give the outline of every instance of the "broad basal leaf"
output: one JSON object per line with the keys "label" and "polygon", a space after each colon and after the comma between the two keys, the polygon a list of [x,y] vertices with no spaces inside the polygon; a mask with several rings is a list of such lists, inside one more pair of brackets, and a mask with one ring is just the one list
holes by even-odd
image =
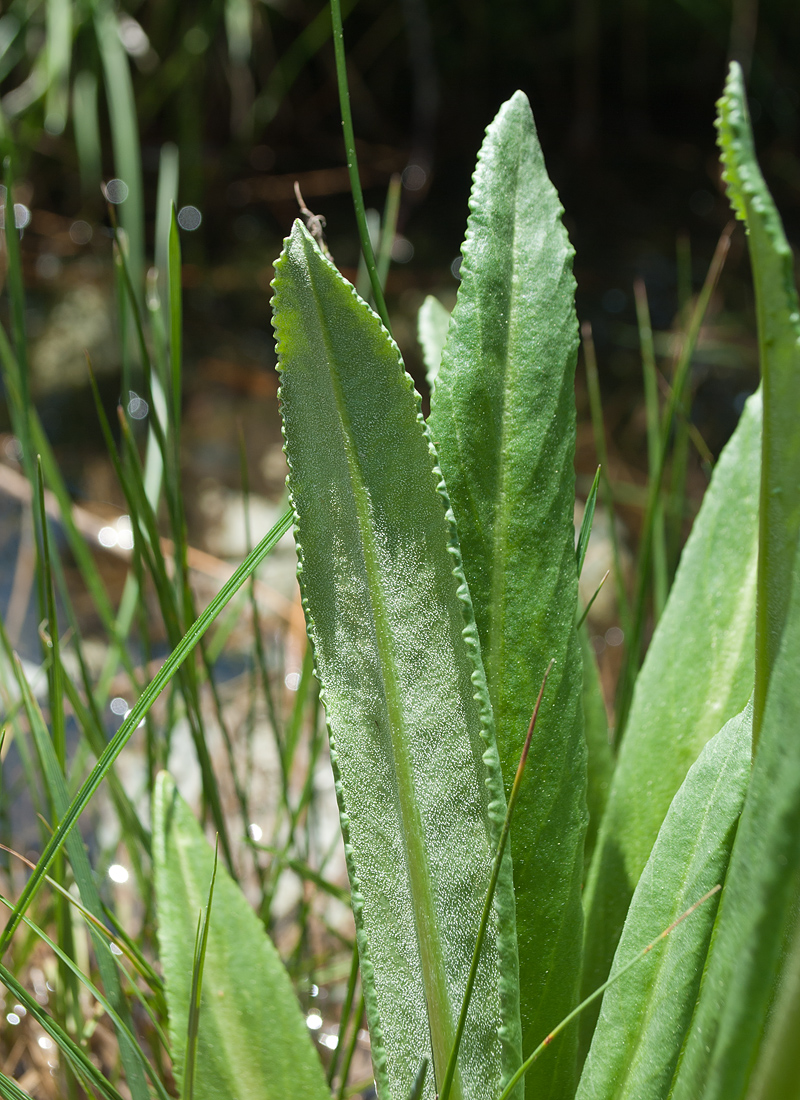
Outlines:
{"label": "broad basal leaf", "polygon": [[[746,1095],[778,983],[783,951],[795,926],[800,898],[800,693],[797,680],[800,661],[800,548],[795,558],[791,588],[786,594],[785,626],[769,684],[760,739],[717,918],[711,950],[697,1008],[672,1095],[675,1100],[738,1100]],[[797,1044],[796,1033],[788,1041]]]}
{"label": "broad basal leaf", "polygon": [[795,928],[791,946],[788,952],[781,972],[780,985],[774,1007],[770,1013],[756,1068],[753,1074],[746,1100],[790,1100],[797,1095],[800,1082],[800,1046],[797,1041],[800,1030],[800,923]]}
{"label": "broad basal leaf", "polygon": [[[732,719],[708,742],[674,798],[635,891],[610,973],[619,969],[716,885],[723,883],[750,772],[752,708],[749,704],[743,713]],[[710,899],[673,931],[666,941],[606,991],[576,1100],[665,1100],[694,1008],[718,902]]]}
{"label": "broad basal leaf", "polygon": [[[381,1099],[406,1100],[422,1056],[433,1058],[423,1094],[430,1098],[442,1082],[466,982],[505,804],[478,641],[448,503],[411,379],[404,373],[398,351],[375,316],[323,256],[298,222],[276,266],[274,306],[286,446],[304,605],[326,712],[349,869],[376,1078]],[[518,1061],[518,994],[510,863],[506,861],[462,1045],[455,1095],[491,1099]]]}
{"label": "broad basal leaf", "polygon": [[[586,754],[581,707],[581,658],[576,630],[577,582],[573,528],[575,423],[573,380],[578,341],[571,248],[561,218],[563,210],[545,168],[528,101],[521,91],[505,104],[487,131],[474,178],[467,235],[462,248],[461,282],[432,399],[429,426],[437,448],[456,519],[486,667],[505,783],[510,788],[541,679],[550,658],[555,660],[531,748],[527,774],[511,831],[519,938],[523,1048],[528,1054],[577,1001],[582,925],[580,897],[586,817]],[[572,1097],[575,1083],[575,1028],[568,1030],[528,1074],[528,1089],[538,1098]]]}
{"label": "broad basal leaf", "polygon": [[746,222],[755,290],[764,409],[757,614],[756,619],[756,667],[754,713],[754,743],[757,747],[769,678],[783,630],[800,523],[800,309],[794,274],[794,259],[778,213],[763,178],[755,156],[741,68],[733,62],[723,95],[718,104],[718,136],[729,197],[737,216]]}
{"label": "broad basal leaf", "polygon": [[[749,399],[735,433],[721,455],[686,547],[663,615],[660,620],[638,678],[630,714],[586,887],[586,940],[584,995],[592,992],[606,979],[634,890],[670,804],[688,770],[707,740],[731,717],[741,711],[752,692],[757,551],[761,401],[760,394]],[[583,1026],[587,1050],[595,1015],[589,1009]]]}
{"label": "broad basal leaf", "polygon": [[[287,973],[263,926],[239,889],[220,862],[217,871],[205,961],[194,1079],[194,1100],[260,1100],[330,1100],[325,1079]],[[153,854],[160,953],[165,982],[176,1080],[182,1086],[196,932],[199,912],[206,906],[215,855],[167,772],[157,777],[153,808]]]}

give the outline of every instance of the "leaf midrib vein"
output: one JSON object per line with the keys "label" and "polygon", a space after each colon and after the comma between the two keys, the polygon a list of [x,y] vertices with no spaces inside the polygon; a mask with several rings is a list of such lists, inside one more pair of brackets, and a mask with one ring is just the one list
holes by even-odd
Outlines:
{"label": "leaf midrib vein", "polygon": [[[389,720],[391,750],[401,819],[407,872],[414,905],[414,919],[430,1028],[435,1069],[442,1073],[452,1045],[453,1027],[440,939],[438,915],[433,900],[420,808],[414,796],[414,780],[412,767],[403,750],[406,739],[401,695],[394,672],[391,633],[380,581],[380,569],[377,550],[371,527],[369,498],[358,458],[348,411],[335,364],[336,357],[323,306],[318,294],[316,282],[312,277],[310,286],[317,312],[319,327],[341,430],[360,537],[379,663],[379,672]],[[454,1100],[460,1100],[458,1082],[455,1078],[451,1094]]]}

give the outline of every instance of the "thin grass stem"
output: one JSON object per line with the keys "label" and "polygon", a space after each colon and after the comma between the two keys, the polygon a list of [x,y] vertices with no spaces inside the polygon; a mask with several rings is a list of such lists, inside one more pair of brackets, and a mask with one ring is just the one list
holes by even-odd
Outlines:
{"label": "thin grass stem", "polygon": [[355,214],[364,258],[368,272],[376,309],[387,331],[391,333],[391,327],[369,233],[363,196],[359,174],[347,76],[340,0],[332,0],[330,4],[341,117]]}
{"label": "thin grass stem", "polygon": [[654,516],[658,507],[666,463],[665,459],[675,418],[682,399],[683,390],[708,304],[719,280],[729,249],[734,223],[729,223],[721,234],[702,289],[697,299],[674,371],[671,395],[663,416],[657,468],[651,473],[642,529],[631,628],[619,683],[617,714],[617,742],[623,736],[633,694],[633,687],[638,671],[642,645],[654,533]]}
{"label": "thin grass stem", "polygon": [[531,718],[524,745],[512,787],[500,836],[498,842],[473,955],[453,1044],[438,1100],[448,1100],[456,1070],[458,1054],[479,964],[481,951],[491,915],[492,905],[513,815],[519,795],[523,776],[538,715],[548,677],[555,661],[551,659],[545,672]]}
{"label": "thin grass stem", "polygon": [[[650,474],[659,467],[661,442],[660,431],[660,417],[658,391],[658,378],[648,298],[644,281],[637,278],[634,289],[644,385],[647,431],[648,463]],[[668,590],[667,552],[665,539],[663,505],[659,500],[653,515],[653,599],[654,619],[656,624],[662,613],[666,602]]]}
{"label": "thin grass stem", "polygon": [[723,888],[718,883],[685,911],[635,956],[624,965],[566,1016],[545,1038],[520,1067],[508,1083],[498,1100],[509,1100],[514,1088],[537,1059],[559,1034],[587,1007],[601,996],[612,985],[643,959],[660,943],[686,919],[690,916],[702,905]]}

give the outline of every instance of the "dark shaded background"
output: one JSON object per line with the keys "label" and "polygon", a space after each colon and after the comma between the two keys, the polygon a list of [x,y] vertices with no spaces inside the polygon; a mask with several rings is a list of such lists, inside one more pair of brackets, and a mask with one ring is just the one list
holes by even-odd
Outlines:
{"label": "dark shaded background", "polygon": [[[561,195],[576,255],[579,315],[592,323],[597,344],[614,478],[640,484],[646,475],[641,374],[631,283],[640,275],[647,285],[661,366],[668,373],[680,303],[700,287],[718,235],[731,216],[719,178],[713,118],[729,58],[739,58],[747,75],[759,157],[792,241],[800,235],[800,163],[797,138],[800,101],[800,6],[793,0],[507,0],[491,5],[481,0],[349,0],[345,24],[355,124],[368,203],[382,209],[390,173],[405,172],[399,230],[414,248],[409,261],[393,266],[387,292],[397,336],[413,374],[422,375],[413,319],[425,293],[435,292],[450,306],[458,283],[451,269],[464,231],[470,176],[484,129],[502,102],[519,86],[530,98],[550,172]],[[192,409],[233,390],[247,407],[275,392],[268,306],[271,265],[296,213],[291,184],[300,177],[308,205],[327,218],[329,239],[336,261],[353,277],[358,247],[346,182],[333,61],[324,7],[299,0],[252,4],[251,40],[236,51],[227,19],[235,4],[152,1],[123,5],[147,37],[131,50],[149,216],[154,214],[159,149],[165,140],[177,142],[181,161],[181,202],[195,204],[204,214],[200,230],[182,235],[186,271],[187,421],[191,440]],[[77,216],[101,227],[89,247],[99,263],[111,255],[100,191],[82,194],[70,124],[59,137],[44,131],[42,106],[34,104],[12,122],[35,217],[24,242],[33,328],[47,315],[82,252],[65,241],[64,228]],[[694,361],[692,417],[716,455],[757,379],[752,298],[743,233],[739,229]],[[243,411],[233,404],[230,427],[215,426],[216,450],[195,459],[200,477],[206,464],[231,485],[239,480],[234,417]],[[62,392],[50,397],[49,427],[57,438],[91,415],[83,396]],[[4,97],[30,73],[37,42],[31,30],[23,53],[2,79]],[[101,69],[89,23],[76,36],[73,68]],[[577,467],[585,478],[595,461],[591,431],[581,426]],[[108,125],[100,92],[105,178],[114,173]],[[688,485],[698,499],[708,474],[695,454]],[[59,274],[45,273],[36,258],[50,247],[59,255]],[[579,410],[586,411],[579,365]],[[75,484],[81,492],[80,462],[75,462]]]}

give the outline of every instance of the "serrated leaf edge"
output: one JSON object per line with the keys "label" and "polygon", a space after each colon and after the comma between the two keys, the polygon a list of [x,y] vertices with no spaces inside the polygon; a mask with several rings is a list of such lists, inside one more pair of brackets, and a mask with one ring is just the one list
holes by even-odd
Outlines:
{"label": "serrated leaf edge", "polygon": [[[275,264],[275,276],[271,283],[272,324],[276,339],[277,371],[283,372],[283,352],[275,321],[275,302],[287,248],[294,234],[300,234],[378,325],[396,353],[405,381],[414,398],[417,422],[421,427],[432,462],[432,473],[438,480],[436,488],[443,504],[448,531],[448,551],[453,559],[452,574],[457,582],[457,593],[464,623],[462,634],[472,668],[473,699],[479,704],[480,735],[486,747],[482,756],[486,770],[485,785],[489,794],[488,813],[492,843],[496,849],[506,812],[506,801],[492,712],[473,607],[464,571],[456,523],[435,447],[422,411],[421,399],[405,366],[400,350],[378,315],[321,251],[299,219],[294,222],[292,234],[284,239],[282,252]],[[321,683],[320,700],[326,708],[326,720],[336,795],[339,808],[358,944],[364,997],[370,1030],[373,1064],[385,1096],[390,1095],[379,1010],[374,991],[374,972],[363,927],[363,897],[355,867],[334,735],[327,717],[326,692]],[[510,854],[507,849],[501,878],[507,898],[511,899],[510,912],[498,912],[498,952],[501,970],[499,991],[501,1022],[498,1033],[501,1043],[502,1089],[521,1062],[521,1039],[512,1034],[513,1023],[519,1012],[518,965]],[[298,529],[298,518],[290,485],[292,466],[286,447],[285,429],[282,421],[283,448],[289,470],[286,480],[289,502],[295,517],[293,529],[298,560],[297,573],[302,605],[308,628],[313,622],[306,596],[303,576],[304,562]],[[314,652],[313,640],[309,628],[306,635]]]}

